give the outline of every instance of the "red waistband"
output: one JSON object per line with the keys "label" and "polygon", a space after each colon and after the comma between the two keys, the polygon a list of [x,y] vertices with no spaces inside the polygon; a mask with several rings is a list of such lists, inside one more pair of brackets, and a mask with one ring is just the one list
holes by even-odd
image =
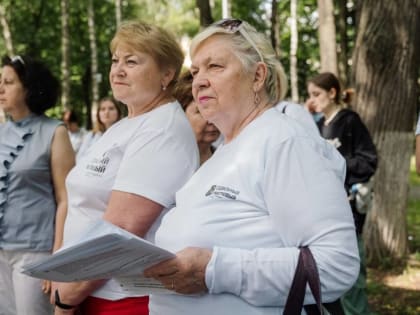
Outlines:
{"label": "red waistband", "polygon": [[131,297],[113,301],[94,297],[90,297],[86,298],[84,302],[79,306],[80,310],[83,315],[149,315],[148,308],[149,296],[144,296],[142,297]]}

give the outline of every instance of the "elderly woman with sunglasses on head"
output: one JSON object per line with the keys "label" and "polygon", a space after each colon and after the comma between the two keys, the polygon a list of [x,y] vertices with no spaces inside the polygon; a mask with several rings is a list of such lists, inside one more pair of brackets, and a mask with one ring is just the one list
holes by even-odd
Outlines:
{"label": "elderly woman with sunglasses on head", "polygon": [[0,314],[5,315],[44,315],[51,314],[52,310],[47,293],[50,288],[50,283],[24,275],[21,271],[23,265],[40,260],[61,247],[64,222],[67,210],[67,198],[65,186],[65,178],[74,164],[74,154],[64,123],[45,117],[44,112],[55,105],[58,97],[59,87],[58,81],[44,64],[28,57],[4,57],[0,81],[0,107],[7,115],[8,121],[0,126]]}
{"label": "elderly woman with sunglasses on head", "polygon": [[[230,19],[212,24],[193,39],[190,51],[192,59],[193,95],[199,110],[205,119],[215,124],[224,137],[224,142],[209,159],[176,194],[176,207],[164,217],[156,235],[155,244],[176,253],[176,257],[146,269],[145,275],[159,280],[169,289],[180,294],[152,295],[149,306],[151,314],[167,315],[194,314],[206,315],[257,314],[281,314],[296,270],[300,247],[309,246],[318,266],[324,302],[334,301],[351,287],[357,276],[359,262],[354,227],[345,192],[342,186],[341,165],[335,166],[327,157],[333,148],[322,139],[307,132],[303,126],[274,108],[286,92],[285,75],[269,41],[246,22]],[[314,303],[313,297],[308,291],[304,303]]]}
{"label": "elderly woman with sunglasses on head", "polygon": [[[173,86],[180,72],[184,57],[181,48],[172,35],[160,27],[135,21],[128,21],[121,24],[111,42],[112,62],[109,78],[114,97],[128,107],[128,116],[113,124],[76,165],[70,173],[66,181],[69,199],[69,209],[64,231],[64,246],[80,238],[97,220],[102,218],[130,232],[151,241],[161,217],[175,201],[175,192],[181,188],[198,167],[198,151],[193,132],[180,105],[172,96]],[[104,279],[104,280],[63,283],[58,284],[55,292],[56,315],[73,314],[79,312],[88,315],[148,315],[148,297],[121,287],[117,279]]]}

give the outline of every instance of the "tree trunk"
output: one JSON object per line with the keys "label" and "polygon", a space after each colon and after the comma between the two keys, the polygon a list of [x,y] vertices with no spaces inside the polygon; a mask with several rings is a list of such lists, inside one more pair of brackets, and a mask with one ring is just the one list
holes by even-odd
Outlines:
{"label": "tree trunk", "polygon": [[348,54],[348,47],[347,24],[348,11],[347,6],[347,0],[336,0],[338,11],[339,12],[338,17],[337,25],[339,37],[338,46],[338,64],[339,76],[340,80],[344,87],[348,86],[349,71],[348,60],[349,55]]}
{"label": "tree trunk", "polygon": [[13,44],[12,37],[8,22],[6,16],[6,7],[2,4],[0,2],[0,23],[2,27],[3,31],[3,37],[5,42],[7,54],[12,57],[14,54]]}
{"label": "tree trunk", "polygon": [[70,93],[71,89],[70,80],[70,47],[69,24],[69,0],[61,0],[61,23],[62,27],[61,42],[61,50],[62,54],[61,65],[61,104],[64,110],[70,108]]}
{"label": "tree trunk", "polygon": [[205,27],[213,23],[214,21],[212,16],[211,9],[210,5],[209,0],[196,0],[196,4],[200,12],[200,25],[201,27]]}
{"label": "tree trunk", "polygon": [[379,163],[374,182],[374,202],[372,211],[369,213],[364,233],[367,247],[368,260],[371,265],[380,264],[385,258],[397,261],[404,257],[407,251],[406,206],[407,208],[409,163],[413,144],[413,129],[415,117],[418,73],[420,65],[419,1],[417,0],[417,11],[413,0],[388,1],[364,0],[361,5],[358,33],[353,58],[353,73],[356,91],[355,108],[361,115],[371,132],[379,154]]}
{"label": "tree trunk", "polygon": [[290,80],[292,96],[292,100],[296,103],[299,103],[298,84],[297,58],[298,40],[297,17],[297,0],[291,0],[290,5],[291,3],[291,15],[290,19],[291,33],[290,56]]}
{"label": "tree trunk", "polygon": [[280,38],[279,25],[278,8],[278,4],[277,0],[272,0],[271,7],[271,28],[270,37],[272,46],[275,50],[277,56],[280,58]]}
{"label": "tree trunk", "polygon": [[231,17],[231,5],[229,0],[222,0],[222,18],[227,18]]}
{"label": "tree trunk", "polygon": [[122,17],[122,8],[121,4],[122,0],[115,0],[116,19],[116,26],[118,27],[120,25]]}
{"label": "tree trunk", "polygon": [[96,113],[98,107],[99,95],[99,81],[101,80],[100,75],[98,72],[98,65],[97,48],[96,41],[95,24],[95,20],[93,4],[93,0],[88,0],[88,22],[89,36],[89,40],[91,55],[91,75],[92,99],[90,120],[88,117],[87,126],[90,129],[92,122],[96,121],[96,115],[93,113]]}
{"label": "tree trunk", "polygon": [[318,31],[319,31],[320,54],[321,64],[321,72],[329,71],[335,74],[338,74],[337,65],[336,40],[336,35],[334,17],[334,8],[332,0],[317,0],[318,5],[319,25]]}

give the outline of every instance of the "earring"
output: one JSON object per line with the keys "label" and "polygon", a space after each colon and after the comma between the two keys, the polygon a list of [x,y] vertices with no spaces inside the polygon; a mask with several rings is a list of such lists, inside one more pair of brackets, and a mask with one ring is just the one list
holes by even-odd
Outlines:
{"label": "earring", "polygon": [[255,92],[254,97],[254,105],[258,106],[261,100],[259,96],[255,90],[254,94]]}
{"label": "earring", "polygon": [[165,91],[167,87],[164,85],[162,85],[162,90]]}

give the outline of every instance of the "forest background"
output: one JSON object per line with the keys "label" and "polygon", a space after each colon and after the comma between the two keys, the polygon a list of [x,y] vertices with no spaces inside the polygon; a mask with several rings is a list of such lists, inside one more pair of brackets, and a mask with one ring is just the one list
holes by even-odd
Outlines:
{"label": "forest background", "polygon": [[[362,117],[372,135],[379,154],[379,166],[375,175],[373,207],[369,214],[364,234],[369,264],[375,271],[388,268],[401,273],[414,263],[416,267],[420,261],[420,205],[410,198],[410,160],[413,154],[414,132],[420,100],[419,94],[420,44],[420,0],[155,0],[0,0],[0,22],[2,34],[0,38],[0,54],[12,56],[17,54],[28,55],[44,60],[61,80],[61,98],[59,104],[47,114],[59,118],[65,108],[72,108],[83,117],[83,124],[87,129],[92,126],[91,111],[96,109],[99,98],[110,94],[108,75],[110,63],[109,43],[119,23],[127,19],[139,19],[165,27],[175,34],[187,54],[189,41],[202,27],[220,18],[230,16],[246,20],[269,37],[289,76],[290,85],[287,97],[293,101],[303,103],[306,97],[306,81],[319,71],[332,71],[338,75],[344,87],[353,87],[356,93],[352,106]],[[405,307],[401,313],[381,310],[381,314],[410,314]],[[379,299],[377,305],[385,306],[391,302]],[[414,307],[415,312],[420,313],[419,307]],[[411,184],[417,175],[412,174]],[[419,287],[420,279],[416,278]]]}

